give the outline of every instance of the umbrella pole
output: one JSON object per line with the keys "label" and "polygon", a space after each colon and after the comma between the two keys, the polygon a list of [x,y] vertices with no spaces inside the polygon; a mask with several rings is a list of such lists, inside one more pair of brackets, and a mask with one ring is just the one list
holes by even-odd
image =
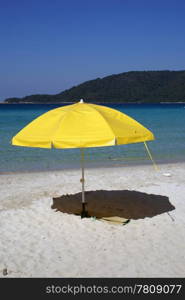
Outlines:
{"label": "umbrella pole", "polygon": [[82,177],[80,181],[81,181],[82,185],[82,205],[81,218],[88,217],[88,213],[86,209],[87,202],[86,204],[85,199],[85,194],[84,181],[85,183],[84,174],[84,149],[81,148],[80,150],[81,152],[81,163],[82,173]]}

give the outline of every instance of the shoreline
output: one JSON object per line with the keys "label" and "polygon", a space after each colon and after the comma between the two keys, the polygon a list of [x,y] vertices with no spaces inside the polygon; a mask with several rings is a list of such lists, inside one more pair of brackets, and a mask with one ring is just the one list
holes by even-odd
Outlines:
{"label": "shoreline", "polygon": [[[128,168],[126,169],[133,168],[150,166],[155,169],[155,168],[154,164],[150,161],[140,162],[130,162],[122,163],[122,162],[118,160],[118,162],[114,164],[110,162],[109,163],[108,165],[106,161],[105,164],[98,164],[98,162],[90,164],[86,164],[85,166],[85,170],[94,169],[103,169],[122,168]],[[0,175],[9,175],[24,174],[28,174],[47,173],[59,172],[72,171],[76,171],[81,170],[80,162],[79,160],[78,165],[74,167],[68,166],[70,167],[65,166],[60,168],[60,169],[55,168],[51,169],[44,169],[40,170],[40,169],[35,170],[31,170],[5,171],[0,171]],[[160,167],[161,166],[185,164],[185,161],[167,161],[159,162],[155,161],[155,165]],[[112,161],[116,161],[116,158],[115,160]]]}

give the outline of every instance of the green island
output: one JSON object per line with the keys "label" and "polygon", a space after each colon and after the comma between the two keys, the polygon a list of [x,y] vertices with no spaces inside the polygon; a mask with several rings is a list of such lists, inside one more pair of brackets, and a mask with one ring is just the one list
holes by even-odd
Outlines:
{"label": "green island", "polygon": [[41,94],[31,95],[21,98],[9,98],[4,100],[4,103],[14,104],[25,103],[41,104],[42,103],[66,103],[76,102],[83,98],[86,102],[117,103],[150,103],[185,102],[185,71],[173,71],[166,70],[162,71],[133,71],[110,75],[103,78],[97,78],[93,80],[87,81],[71,88],[63,91],[60,93],[55,95]]}

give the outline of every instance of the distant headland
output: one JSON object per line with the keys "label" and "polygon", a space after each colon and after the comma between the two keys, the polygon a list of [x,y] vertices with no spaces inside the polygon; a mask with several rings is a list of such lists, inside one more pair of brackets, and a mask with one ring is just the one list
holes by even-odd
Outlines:
{"label": "distant headland", "polygon": [[103,78],[99,78],[82,83],[69,89],[65,90],[58,94],[54,95],[42,94],[32,95],[21,98],[11,98],[5,99],[3,103],[12,104],[31,103],[35,104],[50,103],[52,104],[78,102],[82,97],[86,102],[117,103],[154,103],[185,102],[185,71],[173,71],[166,70],[162,71],[133,71],[116,74],[111,75]]}

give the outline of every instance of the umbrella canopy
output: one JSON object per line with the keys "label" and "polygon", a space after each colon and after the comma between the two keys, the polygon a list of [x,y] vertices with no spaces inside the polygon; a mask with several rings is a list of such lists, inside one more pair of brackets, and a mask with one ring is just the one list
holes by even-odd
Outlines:
{"label": "umbrella canopy", "polygon": [[141,142],[145,142],[150,140],[154,140],[154,136],[152,132],[136,121],[127,115],[116,110],[104,106],[86,103],[82,100],[78,103],[61,107],[51,110],[45,113],[31,122],[13,137],[12,144],[18,146],[49,148],[81,148],[81,153],[82,157],[81,161],[82,167],[82,176],[81,180],[82,186],[82,217],[87,216],[85,197],[84,178],[84,155],[83,148],[90,147],[97,147],[118,145]]}
{"label": "umbrella canopy", "polygon": [[125,114],[113,109],[103,106],[80,102],[78,103],[61,107],[51,110],[37,118],[20,131],[18,134],[13,137],[12,143],[13,145],[30,147],[53,148],[73,148],[96,147],[117,145],[142,142],[154,139],[153,133],[139,123]]}

